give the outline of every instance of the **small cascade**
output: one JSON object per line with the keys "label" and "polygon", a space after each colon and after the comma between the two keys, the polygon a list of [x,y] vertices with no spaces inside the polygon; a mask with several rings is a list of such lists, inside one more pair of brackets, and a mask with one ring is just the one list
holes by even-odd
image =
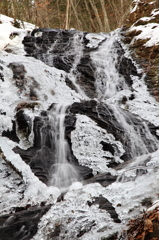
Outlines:
{"label": "small cascade", "polygon": [[84,36],[83,32],[77,32],[74,36],[72,40],[72,46],[70,54],[74,54],[74,59],[71,70],[70,71],[68,74],[68,78],[73,84],[75,89],[79,94],[82,98],[86,100],[89,99],[85,93],[76,81],[77,81],[78,77],[80,73],[78,72],[77,67],[80,62],[82,57],[83,57],[83,53],[84,47],[83,40]]}
{"label": "small cascade", "polygon": [[52,137],[55,144],[55,161],[50,170],[50,185],[56,186],[57,187],[62,190],[64,190],[69,187],[72,183],[78,180],[78,174],[74,166],[68,162],[67,157],[68,159],[69,153],[69,148],[68,143],[65,138],[65,128],[64,123],[65,117],[65,113],[68,106],[66,105],[57,104],[53,110],[50,116],[50,121],[52,125]]}
{"label": "small cascade", "polygon": [[128,163],[126,165],[122,170],[119,170],[119,174],[116,180],[118,182],[124,183],[130,181],[134,181],[137,177],[142,175],[144,174],[151,173],[157,171],[158,167],[158,165],[150,165],[148,164],[151,159],[151,154],[146,154],[148,155],[144,155],[134,158],[136,159],[133,159]]}
{"label": "small cascade", "polygon": [[118,107],[112,104],[108,105],[112,110],[114,116],[118,122],[123,128],[124,132],[123,137],[123,141],[130,151],[130,159],[134,158],[138,156],[144,155],[154,151],[157,150],[158,146],[158,142],[155,136],[152,135],[145,121],[140,124],[137,123],[142,121],[141,120],[136,118],[135,120],[133,119],[131,115],[128,114],[128,112],[124,111]]}
{"label": "small cascade", "polygon": [[91,57],[93,60],[94,64],[96,67],[95,76],[96,82],[95,82],[97,94],[98,94],[98,101],[103,102],[104,102],[114,96],[120,91],[124,89],[129,89],[128,85],[125,81],[123,77],[119,73],[116,67],[118,60],[119,56],[117,53],[117,48],[115,47],[115,43],[117,40],[118,36],[118,32],[112,32],[99,48],[98,52],[93,52],[91,53]]}
{"label": "small cascade", "polygon": [[[113,31],[103,44],[99,48],[98,52],[91,53],[91,57],[93,60],[96,67],[95,77],[96,81],[96,89],[98,96],[98,103],[106,103],[109,107],[110,113],[116,120],[124,133],[122,137],[122,141],[125,146],[128,150],[131,159],[154,151],[158,149],[158,141],[156,137],[152,135],[148,127],[146,122],[141,122],[141,120],[131,115],[128,111],[121,109],[119,101],[114,101],[115,97],[123,91],[127,91],[131,92],[132,90],[130,82],[120,72],[118,68],[119,62],[121,59],[120,55],[124,56],[124,51],[118,41],[119,35],[118,31]],[[140,124],[137,123],[140,122]]]}

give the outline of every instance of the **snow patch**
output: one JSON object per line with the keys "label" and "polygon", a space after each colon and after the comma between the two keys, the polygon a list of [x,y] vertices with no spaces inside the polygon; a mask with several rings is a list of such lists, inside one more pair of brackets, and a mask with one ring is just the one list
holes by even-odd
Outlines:
{"label": "snow patch", "polygon": [[106,38],[108,34],[102,33],[97,34],[95,33],[88,33],[85,37],[88,41],[89,39],[89,44],[88,42],[86,46],[90,48],[97,48]]}
{"label": "snow patch", "polygon": [[143,45],[146,47],[151,47],[155,45],[159,45],[159,24],[155,23],[149,23],[147,24],[142,26],[138,26],[130,28],[130,31],[142,31],[139,35],[134,37],[131,43],[132,44],[139,39],[144,39],[148,41]]}
{"label": "snow patch", "polygon": [[[99,173],[108,172],[111,170],[107,166],[112,159],[118,163],[123,161],[119,157],[123,155],[124,151],[124,150],[121,143],[120,142],[115,140],[114,136],[112,134],[108,134],[107,131],[97,126],[97,124],[92,120],[86,116],[84,115],[79,115],[79,114],[75,117],[77,117],[76,124],[76,129],[73,131],[71,133],[72,149],[74,154],[78,160],[81,165],[86,166],[93,169],[93,173],[95,174]],[[102,141],[107,143],[114,147],[114,154],[112,154],[108,151],[104,151],[101,143]]]}
{"label": "snow patch", "polygon": [[[22,178],[24,182],[25,186],[25,190],[23,194],[23,199],[21,203],[19,204],[29,203],[32,205],[36,205],[42,203],[40,202],[44,201],[47,203],[55,203],[60,193],[60,192],[57,188],[52,186],[48,187],[37,178],[31,170],[28,164],[25,163],[18,154],[14,153],[12,149],[15,144],[11,141],[4,137],[0,137],[0,142],[1,150],[3,153],[6,160],[5,161],[9,162],[9,163]],[[1,189],[1,194],[3,194],[4,189]],[[5,211],[5,209],[2,210]]]}
{"label": "snow patch", "polygon": [[31,31],[36,27],[32,24],[27,23],[25,22],[21,22],[17,20],[19,23],[21,28],[17,28],[13,26],[14,22],[14,19],[12,18],[7,17],[1,14],[0,15],[0,23],[1,21],[0,28],[0,50],[4,50],[3,49],[12,51],[16,54],[18,53],[18,49],[21,54],[25,54],[24,53],[22,42],[23,38]]}

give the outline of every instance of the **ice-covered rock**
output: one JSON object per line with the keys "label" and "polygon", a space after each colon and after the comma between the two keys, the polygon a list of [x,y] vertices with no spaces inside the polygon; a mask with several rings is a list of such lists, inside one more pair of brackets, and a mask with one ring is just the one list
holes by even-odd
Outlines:
{"label": "ice-covered rock", "polygon": [[5,45],[1,51],[0,68],[1,95],[0,116],[0,179],[1,183],[0,192],[0,208],[1,212],[0,223],[0,235],[5,239],[11,239],[14,231],[15,240],[83,239],[93,240],[111,237],[117,238],[118,234],[130,218],[135,217],[148,207],[145,199],[149,199],[149,204],[158,199],[159,170],[158,159],[159,104],[148,92],[144,79],[145,75],[142,70],[132,58],[127,46],[121,40],[121,28],[109,34],[102,33],[94,34],[72,30],[48,29],[35,29],[18,40],[21,45],[12,44],[11,53],[6,47],[6,43],[11,45],[10,34],[14,32],[19,35],[25,30],[16,29],[4,21],[0,27],[9,26],[1,37]]}

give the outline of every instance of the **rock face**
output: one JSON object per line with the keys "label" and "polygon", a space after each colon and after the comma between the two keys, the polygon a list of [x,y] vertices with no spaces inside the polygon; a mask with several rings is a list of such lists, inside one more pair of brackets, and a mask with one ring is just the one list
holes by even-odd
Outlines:
{"label": "rock face", "polygon": [[[103,128],[109,133],[113,134],[116,140],[120,141],[123,144],[125,152],[124,153],[121,157],[121,159],[128,160],[132,158],[133,157],[133,153],[131,151],[131,146],[127,145],[127,141],[131,141],[131,139],[127,139],[130,137],[125,133],[124,124],[124,122],[121,122],[116,118],[112,108],[109,108],[109,106],[104,104],[100,104],[93,100],[89,102],[88,101],[83,103],[75,103],[71,106],[70,111],[72,113],[77,114],[81,114],[85,115],[89,117],[93,120],[102,128]],[[135,129],[136,128],[138,129],[138,133],[142,136],[141,137],[147,146],[149,152],[154,151],[153,146],[154,148],[154,142],[152,145],[152,150],[151,148],[151,144],[144,134],[145,131],[144,128],[143,120],[135,117],[135,116],[128,112],[124,110],[122,110],[122,115],[125,115],[127,123]],[[103,150],[111,152],[114,156],[115,152],[114,146],[108,143],[102,141],[101,143],[103,146]],[[150,130],[155,136],[155,126],[151,125],[153,126],[149,126]],[[156,149],[157,151],[157,147],[156,145]],[[132,137],[131,135],[130,138]],[[137,153],[137,148],[136,151]]]}
{"label": "rock face", "polygon": [[[156,2],[138,1],[138,2],[127,19],[126,28],[123,33],[124,38],[123,39],[124,42],[130,44],[130,50],[132,49],[133,54],[136,59],[140,64],[146,74],[146,82],[151,94],[158,100],[158,77],[159,73],[158,68],[159,48],[157,39],[151,42],[150,34],[155,36],[158,30],[159,18],[159,13],[157,8],[156,10]],[[143,33],[145,31],[149,31],[149,36]]]}
{"label": "rock face", "polygon": [[25,240],[74,239],[116,239],[123,223],[147,208],[143,203],[145,199],[156,200],[158,192],[158,138],[159,126],[158,122],[159,106],[155,99],[150,96],[145,85],[144,73],[133,59],[127,47],[123,42],[123,33],[126,41],[130,40],[129,31],[127,33],[122,29],[109,33],[94,34],[72,30],[50,29],[34,29],[30,35],[25,36],[23,43],[26,56],[3,52],[0,64],[1,93],[0,122],[0,167],[0,178],[3,186],[0,190],[3,196],[0,207],[2,214],[0,218],[0,235],[9,240],[14,232],[16,240],[27,239]]}
{"label": "rock face", "polygon": [[[34,137],[34,142],[33,146],[25,150],[18,148],[18,147],[14,149],[15,152],[20,154],[20,155],[25,162],[30,165],[31,168],[34,173],[40,180],[46,184],[49,184],[50,173],[50,169],[53,164],[55,164],[56,151],[55,146],[56,144],[54,139],[52,136],[52,130],[50,121],[46,111],[44,112],[45,111],[41,112],[41,116],[35,117],[33,125]],[[72,150],[70,156],[69,154],[69,159],[68,159],[71,164],[75,165],[79,172],[80,172],[81,180],[89,178],[93,176],[92,173],[91,169],[90,169],[86,167],[78,165],[78,161],[73,154]],[[70,143],[70,138],[69,136],[71,131],[74,127],[75,123],[75,119],[73,116],[72,118],[68,117],[66,119],[66,137]],[[20,110],[17,115],[17,118],[18,128],[20,128],[20,123],[22,123],[23,123],[23,132],[24,130],[25,129],[29,129],[28,125],[28,121],[24,121],[22,122],[22,118],[20,113]],[[24,114],[23,118],[27,118]],[[29,136],[29,131],[28,134]]]}
{"label": "rock face", "polygon": [[[75,74],[77,78],[77,82],[85,92],[87,96],[91,97],[95,97],[94,75],[95,67],[91,61],[89,53],[90,49],[87,47],[88,41],[85,36],[88,33],[79,32],[75,30],[65,31],[67,30],[53,29],[37,29],[32,32],[31,37],[25,37],[23,42],[25,49],[29,56],[32,56],[36,58],[41,60],[50,66],[53,66],[59,69],[63,70],[68,73],[71,71]],[[70,86],[71,81],[68,77],[66,83]],[[75,86],[73,88],[77,89]],[[96,47],[92,47],[93,49]]]}
{"label": "rock face", "polygon": [[21,239],[30,239],[34,236],[37,231],[37,226],[40,219],[49,209],[49,206],[41,207],[35,208],[37,207],[32,208],[34,207],[29,208],[29,206],[27,207],[30,209],[16,209],[16,212],[13,214],[4,215],[0,217],[0,222],[1,224],[0,229],[1,239],[12,240],[14,235],[14,239],[18,240]]}

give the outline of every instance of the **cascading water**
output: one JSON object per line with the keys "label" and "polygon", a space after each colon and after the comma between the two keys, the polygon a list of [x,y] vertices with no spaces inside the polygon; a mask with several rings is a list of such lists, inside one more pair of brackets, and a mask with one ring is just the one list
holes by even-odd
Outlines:
{"label": "cascading water", "polygon": [[69,73],[68,72],[68,77],[69,79],[73,84],[76,90],[82,98],[86,100],[88,98],[85,93],[77,83],[76,81],[78,77],[78,72],[77,67],[80,62],[81,59],[83,55],[84,46],[83,45],[83,36],[84,38],[83,32],[77,32],[79,33],[75,34],[73,39],[72,40],[72,44],[71,53],[74,53],[74,61],[71,69]]}
{"label": "cascading water", "polygon": [[96,83],[95,81],[96,86],[96,90],[98,95],[98,101],[103,102],[107,102],[111,103],[110,99],[115,96],[118,92],[124,89],[129,89],[129,88],[123,77],[119,73],[116,67],[117,61],[118,63],[118,58],[117,49],[115,45],[114,45],[117,40],[118,36],[118,32],[113,32],[109,34],[111,35],[107,35],[107,38],[102,44],[99,48],[98,52],[93,52],[91,53],[91,57],[93,60],[94,64],[96,67],[95,75]]}
{"label": "cascading water", "polygon": [[[12,239],[13,233],[19,239],[67,239],[95,240],[99,239],[114,238],[121,228],[120,221],[123,225],[128,219],[133,218],[147,207],[141,203],[151,196],[153,202],[158,196],[159,173],[158,162],[159,150],[155,151],[158,147],[157,135],[159,110],[159,104],[149,96],[147,90],[142,91],[142,85],[146,88],[140,75],[136,75],[137,69],[130,71],[133,66],[133,62],[127,50],[122,48],[119,32],[95,34],[81,33],[75,30],[71,31],[40,29],[41,35],[34,38],[34,33],[27,37],[25,41],[29,56],[37,58],[46,63],[45,64],[33,58],[29,58],[4,52],[1,57],[4,62],[0,61],[1,93],[1,107],[0,111],[2,135],[0,139],[0,153],[1,157],[0,168],[0,177],[2,184],[0,191],[2,197],[0,209],[2,210],[0,231],[3,239]],[[24,143],[32,137],[31,147],[27,148]],[[58,198],[60,192],[57,187],[65,194]],[[71,184],[82,179],[83,183]],[[35,218],[40,210],[39,219]],[[22,134],[16,136],[17,130]],[[9,232],[10,238],[5,237]],[[80,174],[79,178],[76,168]],[[31,215],[34,210],[35,215]],[[3,213],[8,213],[4,217]]]}
{"label": "cascading water", "polygon": [[158,149],[158,140],[151,133],[146,123],[144,121],[143,126],[136,126],[126,110],[121,109],[120,102],[116,100],[116,96],[120,94],[125,91],[132,93],[132,86],[129,86],[129,82],[120,74],[117,68],[119,59],[119,54],[116,52],[120,50],[115,46],[120,44],[118,42],[119,35],[118,30],[114,32],[110,33],[110,35],[103,44],[99,48],[98,52],[92,53],[91,56],[93,60],[96,67],[95,77],[96,81],[96,89],[98,96],[98,102],[102,102],[107,104],[111,110],[110,116],[112,114],[113,116],[122,127],[124,132],[123,137],[123,141],[129,148],[130,153],[129,154],[131,158],[152,152]]}
{"label": "cascading water", "polygon": [[63,104],[57,104],[54,108],[50,114],[50,122],[51,126],[52,138],[55,144],[55,161],[50,170],[50,185],[56,186],[57,187],[62,190],[64,190],[68,187],[74,182],[78,180],[78,175],[77,171],[74,166],[67,161],[67,160],[69,153],[69,147],[67,142],[65,138],[65,128],[64,124],[65,118],[65,113],[67,109],[68,106]]}
{"label": "cascading water", "polygon": [[[139,79],[138,74],[135,75],[136,68],[126,52],[122,47],[120,40],[120,30],[109,33],[92,34],[71,30],[67,32],[62,30],[51,30],[46,29],[42,30],[37,30],[41,35],[41,42],[37,41],[37,37],[35,32],[35,51],[30,54],[43,61],[48,65],[62,70],[63,82],[72,90],[71,97],[67,102],[80,102],[83,109],[74,110],[74,113],[84,114],[96,121],[102,128],[106,129],[109,134],[112,134],[116,141],[121,143],[123,148],[122,155],[120,149],[117,151],[115,146],[107,140],[101,140],[97,145],[99,149],[103,148],[107,153],[111,153],[112,159],[107,159],[108,162],[115,161],[120,158],[120,162],[135,158],[142,155],[155,151],[158,147],[158,143],[157,139],[150,131],[146,121],[145,122],[127,110],[121,100],[123,96],[128,96],[135,95],[135,90],[133,87],[133,77]],[[65,139],[64,116],[67,107],[58,104],[50,115],[50,119],[52,127],[52,138],[55,144],[55,150],[53,154],[55,159],[51,168],[50,173],[51,177],[50,184],[58,186],[60,188],[69,186],[73,181],[78,179],[77,173],[72,165],[67,161],[68,157],[68,145]],[[85,144],[81,139],[81,143],[73,143],[79,138],[75,135],[74,139],[70,138],[72,145],[72,151],[79,164],[93,169],[95,167],[83,164],[87,161],[88,152],[85,152]],[[85,110],[86,102],[90,102],[94,99],[96,110],[93,110],[93,103],[89,109],[90,113]],[[124,64],[123,58],[127,59],[125,62],[129,69],[124,68],[120,69],[120,64]],[[89,157],[91,162],[93,162],[94,150]],[[48,38],[48,43],[45,50],[42,48]],[[103,154],[101,162],[107,166]],[[113,156],[118,151],[121,155]],[[76,91],[77,98],[73,97]],[[104,119],[101,112],[104,111]],[[80,147],[76,150],[75,145]],[[37,55],[36,48],[39,53]],[[105,118],[109,118],[109,121]],[[140,80],[142,80],[140,75]]]}
{"label": "cascading water", "polygon": [[[92,37],[98,42],[97,46],[91,45],[92,50],[89,54],[90,59],[95,67],[94,77],[97,100],[98,104],[106,104],[110,119],[114,119],[122,132],[121,141],[127,157],[125,160],[129,160],[156,150],[158,143],[157,139],[151,133],[145,121],[141,124],[141,120],[136,118],[123,108],[119,100],[121,95],[125,93],[132,94],[133,89],[131,76],[129,75],[127,80],[120,72],[118,68],[122,58],[124,55],[124,51],[118,40],[119,36],[118,30],[107,35],[103,33],[96,38]],[[78,175],[73,165],[67,161],[69,152],[68,142],[65,139],[65,130],[64,125],[65,113],[67,106],[65,105],[57,104],[50,115],[50,120],[52,127],[52,138],[55,144],[55,160],[50,170],[50,185],[54,185],[60,188],[66,188],[71,185],[72,182],[78,180]],[[66,75],[66,76],[73,85],[81,98],[89,101],[90,99],[82,88],[84,86],[78,84],[78,79],[81,76],[78,67],[81,63],[81,60],[84,56],[84,34],[81,32],[70,32],[71,36],[67,44],[63,45],[66,49],[66,53],[64,53],[65,58],[62,58],[64,66],[67,65],[68,57],[73,55],[73,62],[69,66],[69,70]],[[57,46],[61,40],[60,40],[59,35],[55,32],[58,37],[49,47],[46,54],[47,61],[49,61],[49,65],[56,65],[55,57],[53,53],[56,52]],[[94,51],[93,48],[98,46],[98,51]],[[99,119],[102,119],[102,115],[98,114]],[[91,38],[88,33],[87,40]],[[88,56],[88,52],[86,52],[86,59]],[[67,47],[71,45],[71,49]],[[87,47],[89,50],[89,43]],[[45,56],[43,53],[43,60]],[[140,123],[136,124],[139,121]]]}

